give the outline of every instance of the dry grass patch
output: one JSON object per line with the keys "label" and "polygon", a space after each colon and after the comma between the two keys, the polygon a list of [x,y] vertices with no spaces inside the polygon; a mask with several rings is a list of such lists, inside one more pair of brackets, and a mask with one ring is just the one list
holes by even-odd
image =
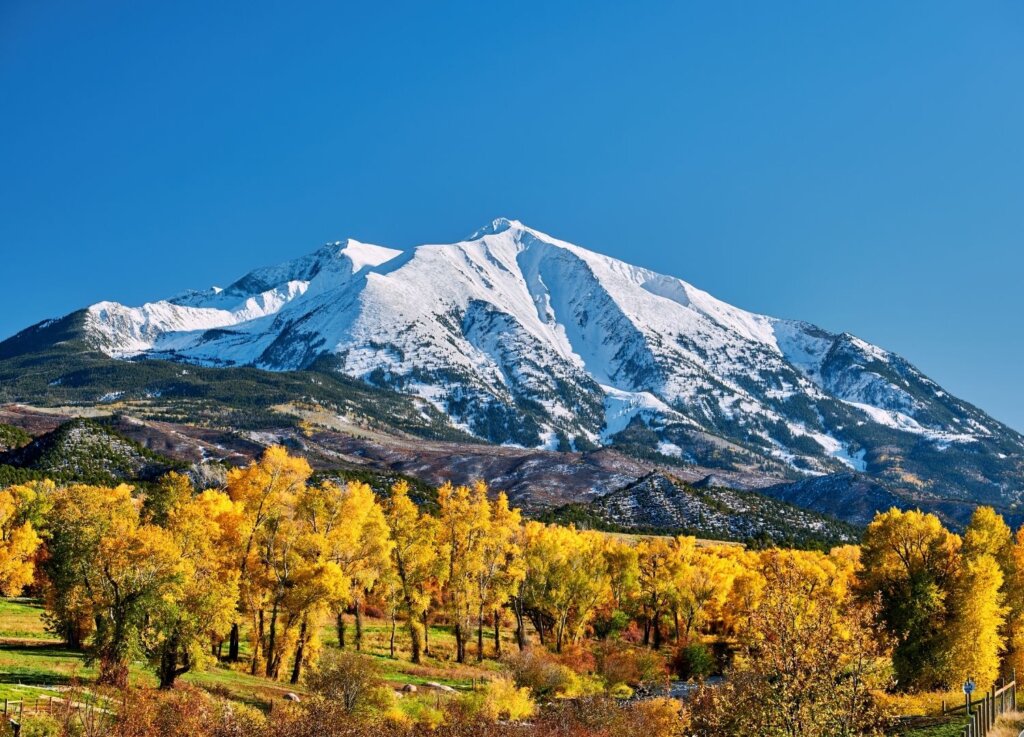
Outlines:
{"label": "dry grass patch", "polygon": [[986,737],[1017,737],[1024,728],[1024,712],[1014,711],[1002,715],[998,718],[995,725]]}

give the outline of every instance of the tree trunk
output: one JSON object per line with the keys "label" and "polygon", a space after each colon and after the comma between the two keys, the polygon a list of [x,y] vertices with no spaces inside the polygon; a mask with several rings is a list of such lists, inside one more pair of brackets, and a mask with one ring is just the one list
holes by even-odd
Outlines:
{"label": "tree trunk", "polygon": [[660,650],[662,643],[662,637],[660,620],[661,616],[660,612],[655,612],[653,624],[653,648],[656,650]]}
{"label": "tree trunk", "polygon": [[651,621],[650,616],[644,616],[644,627],[643,644],[645,647],[650,645],[651,625]]}
{"label": "tree trunk", "polygon": [[277,622],[278,606],[275,601],[271,612],[268,643],[265,654],[266,661],[265,674],[268,677],[275,677],[275,661],[277,657],[276,651],[277,647],[277,634],[276,630]]}
{"label": "tree trunk", "polygon": [[477,661],[482,662],[484,658],[483,645],[484,607],[482,603],[478,608],[477,627]]}
{"label": "tree trunk", "polygon": [[336,621],[335,621],[338,640],[339,645],[339,649],[345,650],[345,646],[346,624],[343,611],[339,609],[336,613]]}
{"label": "tree trunk", "polygon": [[429,638],[429,617],[428,612],[424,612],[422,616],[423,636],[423,654],[428,656],[430,655]]}
{"label": "tree trunk", "polygon": [[[163,690],[172,688],[177,678],[191,670],[191,661],[187,652],[181,651],[177,635],[174,635],[164,644],[158,669],[159,688]],[[181,667],[177,664],[181,661]]]}
{"label": "tree trunk", "polygon": [[290,683],[294,685],[299,683],[302,664],[307,637],[307,618],[304,616],[301,622],[300,629],[296,645],[295,658]]}
{"label": "tree trunk", "polygon": [[239,625],[236,621],[232,626],[229,637],[229,649],[228,660],[231,662],[237,662],[239,658],[239,638],[240,634],[239,629]]}
{"label": "tree trunk", "polygon": [[66,640],[70,649],[78,651],[82,650],[83,644],[82,628],[78,622],[73,622],[68,625],[66,632]]}
{"label": "tree trunk", "polygon": [[520,651],[524,650],[526,646],[525,627],[524,617],[522,609],[522,601],[520,597],[513,598],[513,609],[516,622],[516,629],[515,633],[517,645]]}
{"label": "tree trunk", "polygon": [[362,602],[358,598],[355,604],[355,648],[357,651],[361,651],[363,638],[363,625]]}
{"label": "tree trunk", "polygon": [[455,624],[454,632],[456,641],[456,661],[459,663],[465,663],[465,645],[461,621]]}
{"label": "tree trunk", "polygon": [[122,660],[115,658],[104,658],[100,660],[100,670],[97,679],[97,683],[103,685],[108,685],[124,689],[128,684],[128,664]]}
{"label": "tree trunk", "polygon": [[390,652],[390,656],[393,660],[395,657],[395,636],[397,623],[396,620],[396,613],[394,609],[392,609],[391,616],[391,624],[389,648]]}
{"label": "tree trunk", "polygon": [[165,649],[161,655],[161,660],[158,673],[159,683],[159,689],[164,690],[172,688],[175,680],[174,671],[176,664],[176,653],[174,653],[168,648]]}
{"label": "tree trunk", "polygon": [[501,650],[500,631],[500,619],[501,615],[499,609],[495,609],[493,613],[494,639],[494,648],[495,658],[500,659],[502,654]]}
{"label": "tree trunk", "polygon": [[260,657],[263,650],[264,626],[264,612],[261,608],[258,613],[258,621],[257,630],[253,639],[253,650],[250,668],[250,675],[256,675],[259,667]]}
{"label": "tree trunk", "polygon": [[421,639],[425,630],[421,630],[420,626],[413,617],[409,617],[408,622],[408,626],[410,635],[411,651],[411,662],[415,664],[420,664],[421,660],[421,648],[422,644]]}
{"label": "tree trunk", "polygon": [[680,628],[678,611],[673,610],[674,626],[674,644],[678,646],[680,641]]}

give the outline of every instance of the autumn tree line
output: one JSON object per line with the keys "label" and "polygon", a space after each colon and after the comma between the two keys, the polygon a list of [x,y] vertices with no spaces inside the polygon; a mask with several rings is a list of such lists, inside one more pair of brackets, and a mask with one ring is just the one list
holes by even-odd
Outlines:
{"label": "autumn tree line", "polygon": [[[583,641],[625,638],[657,651],[715,638],[738,652],[726,688],[704,696],[761,708],[767,699],[757,688],[776,688],[788,678],[812,688],[808,673],[829,672],[817,708],[832,698],[837,720],[872,687],[910,691],[951,688],[971,675],[982,690],[1019,661],[1024,650],[1024,529],[1014,533],[991,508],[980,507],[961,536],[927,513],[893,510],[879,514],[866,530],[861,544],[822,552],[701,545],[691,537],[631,539],[524,520],[501,493],[492,498],[484,485],[440,487],[434,513],[415,505],[402,481],[381,499],[363,482],[312,484],[309,464],[275,446],[247,467],[232,469],[222,488],[195,490],[186,475],[171,473],[143,494],[125,485],[113,487],[35,481],[0,490],[0,594],[17,595],[26,590],[44,599],[48,628],[98,663],[100,683],[125,685],[130,663],[148,659],[164,689],[184,673],[221,661],[245,661],[251,673],[296,683],[321,654],[322,623],[331,621],[341,648],[362,649],[364,613],[370,607],[389,622],[391,656],[400,648],[416,663],[431,652],[431,624],[448,624],[455,635],[455,660],[502,658],[503,628],[510,628],[517,651],[541,645],[556,654]],[[735,719],[739,710],[710,705],[707,719]]]}

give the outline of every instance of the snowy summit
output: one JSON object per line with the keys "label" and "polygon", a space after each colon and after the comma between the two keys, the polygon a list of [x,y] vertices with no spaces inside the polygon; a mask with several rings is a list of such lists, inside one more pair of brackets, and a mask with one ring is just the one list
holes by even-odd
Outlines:
{"label": "snowy summit", "polygon": [[595,253],[506,218],[498,218],[462,242],[422,245],[407,252],[350,240],[328,244],[305,257],[251,272],[231,285],[132,307],[105,301],[87,308],[86,328],[91,344],[113,358],[153,357],[213,366],[252,366],[273,371],[301,369],[328,355],[342,373],[427,400],[447,414],[455,425],[492,442],[582,450],[613,442],[679,461],[758,464],[758,457],[806,474],[866,469],[874,452],[894,438],[922,444],[934,451],[969,445],[999,436],[1020,452],[1020,436],[947,393],[900,357],[848,334],[834,334],[807,323],[773,318],[738,309],[681,280]]}

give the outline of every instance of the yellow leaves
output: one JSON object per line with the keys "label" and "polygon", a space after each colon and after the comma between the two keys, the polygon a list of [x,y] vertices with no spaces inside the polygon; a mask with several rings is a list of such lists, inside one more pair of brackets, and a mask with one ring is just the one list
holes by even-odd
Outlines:
{"label": "yellow leaves", "polygon": [[950,664],[949,683],[963,682],[968,676],[973,677],[980,690],[991,686],[999,676],[1000,657],[1005,647],[1000,633],[1009,609],[1004,607],[1002,594],[1003,574],[994,555],[983,553],[964,558],[950,598],[951,623],[947,630],[947,656]]}
{"label": "yellow leaves", "polygon": [[41,542],[30,521],[25,518],[28,507],[35,497],[30,487],[16,487],[14,489],[0,490],[0,594],[7,596],[19,596],[24,587],[34,582],[34,556]]}
{"label": "yellow leaves", "polygon": [[554,621],[555,647],[560,650],[566,639],[578,639],[598,607],[611,598],[612,582],[607,560],[604,556],[605,537],[598,533],[557,526],[547,526],[529,521],[524,527],[522,544],[525,568],[522,592],[527,605],[542,611]]}
{"label": "yellow leaves", "polygon": [[1010,549],[1012,541],[1012,537],[1010,529],[1001,516],[992,507],[982,506],[975,509],[963,539],[963,556],[974,557],[981,555],[989,555],[995,558],[1000,565],[1007,565],[1011,554]]}
{"label": "yellow leaves", "polygon": [[99,543],[94,564],[97,569],[95,576],[90,576],[91,581],[100,582],[91,588],[98,594],[96,604],[102,608],[118,605],[128,598],[152,594],[158,596],[169,593],[161,588],[172,583],[180,583],[179,575],[190,572],[190,568],[182,558],[171,534],[165,529],[149,525],[136,526],[122,519]]}
{"label": "yellow leaves", "polygon": [[284,448],[279,446],[272,446],[266,450],[260,460],[246,467],[233,469],[227,475],[227,491],[232,500],[243,504],[257,520],[262,520],[263,516],[286,501],[286,497],[298,493],[313,471],[304,458],[290,456]]}
{"label": "yellow leaves", "polygon": [[531,697],[529,687],[516,687],[515,683],[509,678],[497,678],[487,683],[478,701],[479,707],[478,712],[480,716],[491,721],[496,721],[500,719],[515,722],[530,718],[536,711],[536,706]]}
{"label": "yellow leaves", "polygon": [[[368,484],[356,481],[350,481],[341,487],[328,482],[319,487],[312,487],[302,494],[299,503],[299,511],[311,531],[322,536],[323,555],[337,565],[346,581],[362,590],[371,589],[387,565],[393,544],[390,537],[382,508]],[[338,607],[350,602],[350,585],[335,585],[334,601]]]}
{"label": "yellow leaves", "polygon": [[946,530],[936,515],[923,513],[919,510],[903,511],[893,508],[887,512],[879,513],[867,528],[862,543],[862,564],[871,577],[885,577],[898,571],[908,576],[922,570],[931,570],[940,575],[951,573],[961,542],[959,537]]}
{"label": "yellow leaves", "polygon": [[445,550],[439,539],[437,521],[431,516],[423,515],[408,496],[408,483],[400,481],[393,486],[386,510],[386,521],[392,542],[391,553],[392,564],[400,583],[405,610],[413,628],[430,604],[429,584],[433,580],[444,581],[446,569],[443,565]]}

